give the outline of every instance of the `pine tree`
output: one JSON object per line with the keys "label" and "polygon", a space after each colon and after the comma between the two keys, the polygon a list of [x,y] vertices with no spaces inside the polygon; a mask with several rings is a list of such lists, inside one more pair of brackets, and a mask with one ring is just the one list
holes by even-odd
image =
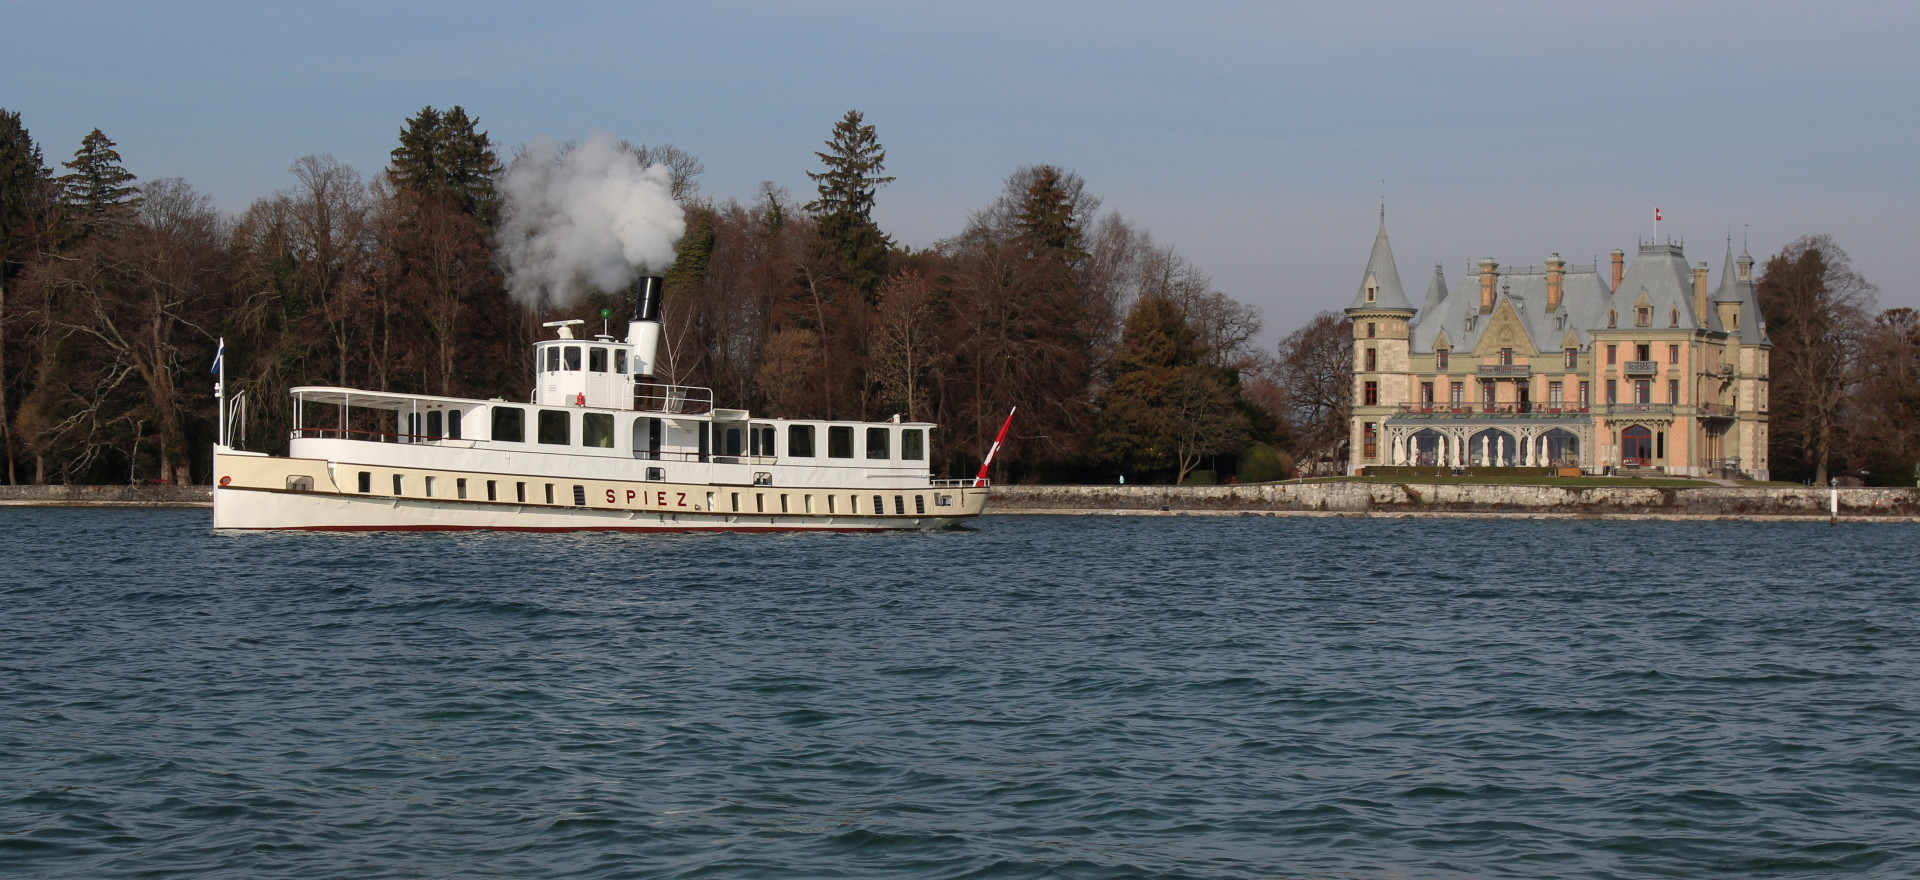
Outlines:
{"label": "pine tree", "polygon": [[1175,470],[1175,483],[1183,482],[1205,456],[1237,450],[1248,438],[1247,421],[1235,406],[1235,395],[1226,371],[1203,365],[1206,353],[1177,304],[1163,297],[1147,297],[1138,301],[1126,320],[1120,349],[1115,356],[1113,383],[1103,396],[1094,447],[1096,459],[1126,470]]}
{"label": "pine tree", "polygon": [[870,217],[878,188],[896,179],[881,174],[886,156],[872,125],[864,125],[862,113],[851,109],[835,127],[826,152],[815,152],[827,170],[807,174],[818,186],[819,198],[805,206],[817,217],[820,246],[837,265],[843,280],[871,300],[877,290],[891,242]]}
{"label": "pine tree", "polygon": [[51,175],[44,163],[42,151],[22,124],[20,114],[0,109],[0,283],[11,277],[17,264],[25,261],[28,239],[42,212],[41,208],[51,185]]}
{"label": "pine tree", "polygon": [[393,150],[387,176],[395,188],[420,197],[444,200],[480,223],[483,228],[491,229],[498,221],[498,201],[493,182],[500,165],[487,132],[477,130],[478,120],[468,116],[463,107],[457,105],[444,113],[428,105],[407,121],[400,134],[400,145]]}
{"label": "pine tree", "polygon": [[84,138],[73,159],[62,164],[71,172],[59,178],[63,209],[75,240],[82,240],[123,227],[131,221],[141,201],[138,188],[132,185],[137,178],[123,168],[114,143],[97,128]]}

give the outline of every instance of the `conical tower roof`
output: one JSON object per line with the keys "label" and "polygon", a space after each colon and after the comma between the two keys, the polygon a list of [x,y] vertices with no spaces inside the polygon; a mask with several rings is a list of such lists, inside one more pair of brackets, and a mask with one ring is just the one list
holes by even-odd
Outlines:
{"label": "conical tower roof", "polygon": [[[1347,311],[1366,310],[1397,310],[1414,311],[1414,307],[1407,298],[1399,277],[1382,216],[1381,222],[1360,288]],[[1369,290],[1373,290],[1373,296],[1369,299]]]}
{"label": "conical tower roof", "polygon": [[1432,314],[1436,314],[1439,307],[1448,296],[1448,292],[1441,265],[1436,263],[1421,310],[1420,316],[1423,320]]}

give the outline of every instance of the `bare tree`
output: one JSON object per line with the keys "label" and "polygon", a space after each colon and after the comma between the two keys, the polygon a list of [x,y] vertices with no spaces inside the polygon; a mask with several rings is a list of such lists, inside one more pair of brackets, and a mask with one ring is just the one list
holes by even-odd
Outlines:
{"label": "bare tree", "polygon": [[876,312],[872,355],[874,379],[886,404],[899,406],[908,420],[917,420],[924,409],[924,377],[936,353],[935,312],[932,287],[922,275],[902,272],[883,282]]}
{"label": "bare tree", "polygon": [[1352,342],[1348,319],[1338,312],[1324,311],[1280,342],[1277,376],[1284,403],[1284,415],[1296,443],[1297,458],[1333,463],[1344,458],[1352,401],[1353,369]]}
{"label": "bare tree", "polygon": [[1756,290],[1773,348],[1770,376],[1770,456],[1776,469],[1799,472],[1821,485],[1828,481],[1829,463],[1838,450],[1844,409],[1857,373],[1855,366],[1878,290],[1853,271],[1849,257],[1826,234],[1798,238],[1770,260]]}

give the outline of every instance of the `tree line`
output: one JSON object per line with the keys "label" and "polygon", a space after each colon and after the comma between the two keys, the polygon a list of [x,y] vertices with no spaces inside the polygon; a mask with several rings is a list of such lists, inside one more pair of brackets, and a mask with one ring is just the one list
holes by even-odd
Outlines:
{"label": "tree line", "polygon": [[[719,398],[773,417],[936,421],[935,467],[959,475],[977,467],[1009,409],[1021,408],[997,465],[996,479],[1180,481],[1230,475],[1267,480],[1285,475],[1292,434],[1256,311],[1218,291],[1201,268],[1111,210],[1070,170],[1046,164],[1022,168],[952,236],[922,250],[900,245],[872,219],[887,160],[875,128],[855,110],[836,122],[808,173],[817,191],[805,202],[769,182],[747,201],[702,193],[700,160],[671,145],[624,144],[644,165],[666,165],[687,227],[667,276],[660,372],[668,382],[712,387]],[[308,384],[485,398],[527,399],[533,380],[529,348],[544,321],[625,313],[628,290],[595,291],[572,305],[518,305],[508,296],[493,245],[503,216],[501,151],[465,108],[425,108],[404,121],[386,167],[370,178],[324,154],[293,161],[290,186],[228,217],[183,179],[136,180],[105,133],[92,131],[69,160],[51,169],[17,113],[0,110],[0,473],[5,483],[204,481],[215,420],[210,362],[224,337],[228,398],[245,395],[250,448],[284,454],[291,420],[288,388]]]}
{"label": "tree line", "polygon": [[[1203,269],[1112,210],[1073,171],[1047,163],[1020,168],[951,236],[920,250],[898,244],[872,217],[888,177],[876,127],[850,110],[813,157],[813,197],[802,201],[770,182],[746,200],[704,194],[699,158],[670,145],[622,144],[645,165],[665,165],[687,226],[667,278],[660,371],[668,381],[714,388],[716,398],[774,417],[936,421],[934,464],[944,474],[971,474],[1010,409],[1021,408],[994,477],[1011,481],[1170,482],[1233,478],[1248,481],[1344,469],[1353,386],[1352,331],[1343,313],[1325,310],[1267,350],[1258,313],[1216,289]],[[528,347],[545,321],[625,313],[628,291],[596,291],[569,307],[517,305],[508,295],[493,245],[502,214],[500,151],[473,115],[427,107],[403,121],[386,167],[369,177],[323,154],[293,161],[290,186],[227,217],[183,179],[135,180],[105,133],[92,131],[68,160],[51,169],[17,113],[0,110],[0,473],[5,483],[204,481],[215,419],[209,363],[224,336],[229,396],[246,395],[250,448],[285,453],[292,385],[312,384],[483,398],[528,399],[533,379]],[[1770,452],[1778,478],[1816,481],[1845,470],[1875,482],[1906,482],[1920,458],[1920,312],[1874,309],[1874,291],[1829,237],[1801,238],[1767,262],[1757,290],[1773,343]]]}

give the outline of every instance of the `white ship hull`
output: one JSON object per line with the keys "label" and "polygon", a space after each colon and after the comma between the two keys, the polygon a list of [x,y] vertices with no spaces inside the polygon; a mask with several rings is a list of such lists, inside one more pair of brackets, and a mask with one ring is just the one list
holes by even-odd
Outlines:
{"label": "white ship hull", "polygon": [[[649,483],[562,478],[555,504],[544,504],[544,486],[557,478],[540,477],[530,502],[359,493],[333,483],[335,471],[353,472],[365,465],[310,459],[276,458],[221,449],[216,455],[217,482],[213,492],[214,528],[234,530],[408,531],[495,530],[545,532],[582,531],[673,532],[704,531],[871,531],[948,529],[980,513],[988,494],[985,488],[893,488],[872,491]],[[405,473],[411,486],[425,486],[424,476],[436,475],[439,491],[452,493],[460,478],[454,472],[381,468],[383,482],[394,473]],[[537,478],[496,474],[495,485],[510,486]],[[478,474],[467,478],[475,496],[487,481]],[[826,513],[828,495],[833,496],[834,513]],[[587,503],[568,504],[578,496]]]}

